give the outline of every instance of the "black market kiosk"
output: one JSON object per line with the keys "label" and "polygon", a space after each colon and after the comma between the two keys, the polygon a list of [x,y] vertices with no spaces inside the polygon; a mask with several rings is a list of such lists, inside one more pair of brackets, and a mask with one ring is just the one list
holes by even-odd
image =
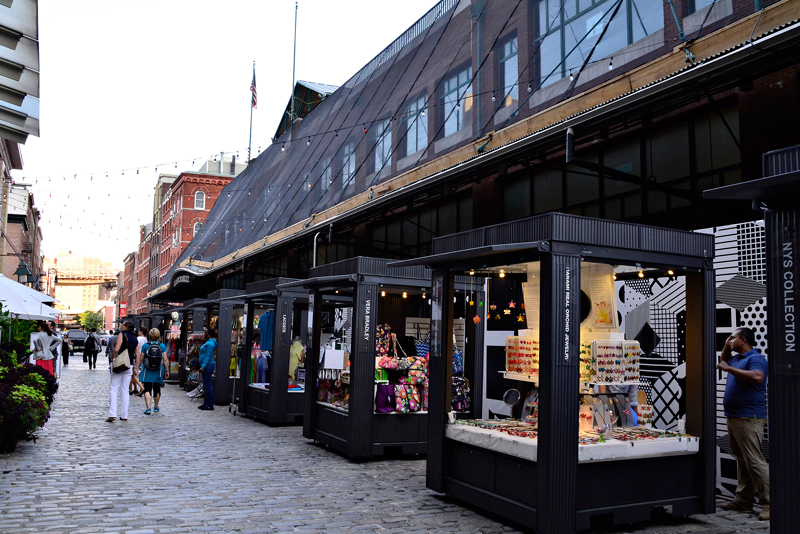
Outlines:
{"label": "black market kiosk", "polygon": [[[308,293],[304,288],[296,287],[278,289],[279,285],[297,281],[290,278],[275,278],[247,284],[244,295],[246,324],[244,347],[253,347],[255,342],[258,346],[257,350],[244,351],[241,366],[241,376],[236,385],[239,400],[238,411],[269,424],[296,423],[304,414],[305,378],[295,373],[290,381],[290,353],[295,335],[305,342],[307,338],[307,315]],[[254,338],[254,326],[271,324],[272,336],[268,339],[264,331],[259,339]],[[261,358],[268,358],[269,365],[260,374],[258,367]]]}
{"label": "black market kiosk", "polygon": [[[406,355],[412,358],[410,337],[422,342],[430,328],[430,271],[420,266],[391,269],[386,266],[392,260],[362,257],[358,257],[313,268],[307,280],[282,284],[278,288],[305,287],[309,289],[308,306],[312,324],[311,347],[306,350],[306,386],[303,436],[339,451],[352,460],[368,459],[391,451],[403,454],[423,454],[427,452],[428,418],[425,408],[427,383],[416,384],[417,405],[389,406],[376,406],[376,392],[402,384],[413,374],[409,371],[386,370],[380,367],[375,337],[386,331],[385,324],[402,342]],[[456,335],[465,355],[465,368],[469,370],[469,380],[482,375],[482,368],[473,361],[474,347],[482,344],[482,330],[472,328]],[[479,402],[473,404],[473,409],[481,410]],[[401,359],[405,355],[397,349]],[[481,399],[480,392],[474,398]]]}
{"label": "black market kiosk", "polygon": [[763,154],[764,178],[706,191],[703,198],[724,201],[733,209],[746,213],[751,208],[763,214],[765,222],[769,335],[768,380],[768,420],[770,451],[770,532],[796,532],[798,511],[800,507],[800,493],[797,489],[797,474],[800,470],[797,449],[800,433],[798,411],[800,405],[800,345],[797,332],[800,276],[800,180],[800,145]]}
{"label": "black market kiosk", "polygon": [[[433,269],[431,293],[433,297],[427,473],[427,487],[484,509],[542,533],[572,532],[591,527],[594,518],[621,523],[650,519],[655,507],[669,507],[674,515],[715,512],[715,329],[714,240],[710,235],[560,214],[548,214],[434,239],[432,256],[391,264],[399,266],[426,265]],[[450,331],[453,314],[454,277],[473,271],[491,277],[502,276],[522,281],[528,328],[506,339],[506,377],[509,388],[538,387],[538,426],[534,413],[519,421],[519,403],[515,420],[458,420],[450,416]],[[598,395],[599,385],[631,386],[639,378],[638,343],[627,340],[619,332],[614,306],[615,280],[665,277],[685,277],[686,291],[686,428],[684,433],[651,431],[614,426],[629,420],[618,394]]]}

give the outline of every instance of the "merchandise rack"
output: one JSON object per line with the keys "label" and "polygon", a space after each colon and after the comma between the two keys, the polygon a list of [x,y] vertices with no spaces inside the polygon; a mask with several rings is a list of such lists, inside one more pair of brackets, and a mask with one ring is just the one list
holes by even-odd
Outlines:
{"label": "merchandise rack", "polygon": [[[378,324],[388,322],[401,332],[407,317],[430,317],[430,307],[421,295],[430,291],[431,284],[430,271],[422,267],[391,269],[386,266],[391,260],[363,257],[356,258],[312,268],[309,279],[279,285],[278,289],[305,287],[309,289],[309,311],[313,324],[312,343],[322,338],[322,312],[330,313],[334,308],[352,308],[352,334],[350,342],[349,410],[343,409],[317,400],[317,379],[320,361],[319,347],[307,348],[305,411],[303,421],[303,436],[336,449],[352,460],[367,459],[384,454],[387,449],[398,450],[404,454],[427,453],[428,413],[388,414],[375,413],[375,335]],[[469,369],[469,380],[474,383],[483,375],[482,362],[474,358],[475,347],[483,346],[482,329],[466,332],[469,339],[465,352],[465,367]],[[473,388],[472,413],[480,413],[481,389]],[[407,298],[401,296],[405,290]]]}
{"label": "merchandise rack", "polygon": [[[542,533],[571,532],[588,528],[594,516],[611,517],[616,524],[649,519],[653,507],[668,506],[674,515],[715,512],[715,326],[714,237],[702,234],[553,213],[434,239],[432,256],[389,264],[398,267],[425,265],[433,269],[432,294],[440,319],[432,322],[427,479],[427,488],[447,494]],[[686,403],[692,407],[685,430],[693,437],[685,452],[644,457],[579,462],[579,426],[580,330],[573,320],[580,301],[582,263],[637,266],[656,276],[684,276],[686,285]],[[489,444],[480,445],[457,440],[447,423],[450,404],[451,336],[446,335],[452,325],[454,277],[471,269],[485,273],[529,262],[539,262],[541,277],[538,429],[535,460],[517,457]],[[598,491],[597,481],[612,481],[626,491]]]}
{"label": "merchandise rack", "polygon": [[[305,314],[300,312],[308,307],[308,294],[306,290],[298,287],[278,289],[279,285],[297,281],[296,279],[281,277],[247,284],[243,297],[245,304],[245,314],[248,319],[245,328],[245,340],[240,377],[236,384],[237,394],[240,400],[238,410],[255,419],[260,420],[272,425],[295,423],[303,417],[305,392],[288,390],[289,380],[288,376],[290,349],[294,332],[300,332],[301,338],[306,339],[301,333],[306,331],[303,321]],[[257,309],[269,309],[274,311],[276,319],[274,323],[272,357],[268,372],[268,385],[255,385],[250,383],[251,359],[250,349],[255,341],[253,337],[254,321]]]}

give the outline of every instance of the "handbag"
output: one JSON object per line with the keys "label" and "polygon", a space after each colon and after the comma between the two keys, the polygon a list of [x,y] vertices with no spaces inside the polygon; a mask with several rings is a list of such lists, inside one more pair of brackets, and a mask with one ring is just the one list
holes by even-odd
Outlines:
{"label": "handbag", "polygon": [[379,384],[376,389],[375,408],[376,413],[387,413],[395,410],[395,390],[393,385],[383,384]]}
{"label": "handbag", "polygon": [[33,340],[34,348],[34,360],[39,360],[44,359],[45,355],[44,354],[44,350],[43,345],[39,337],[35,337]]}
{"label": "handbag", "polygon": [[128,349],[126,348],[117,355],[112,361],[112,371],[117,374],[125,372],[131,368],[130,362],[130,358],[128,354]]}
{"label": "handbag", "polygon": [[417,340],[415,342],[415,347],[417,356],[421,357],[425,357],[430,351],[430,331],[424,340],[421,339],[420,329],[418,328]]}
{"label": "handbag", "polygon": [[409,406],[408,391],[406,385],[393,385],[395,394],[395,411],[402,413],[409,413]]}

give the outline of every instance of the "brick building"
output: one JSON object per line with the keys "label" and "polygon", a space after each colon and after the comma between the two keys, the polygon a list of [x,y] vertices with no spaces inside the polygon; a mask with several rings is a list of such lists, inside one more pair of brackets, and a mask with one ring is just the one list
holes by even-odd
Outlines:
{"label": "brick building", "polygon": [[124,267],[121,278],[123,284],[118,288],[119,310],[118,318],[122,318],[134,312],[132,310],[135,305],[134,299],[135,279],[134,277],[136,269],[137,257],[137,252],[131,252],[124,260]]}
{"label": "brick building", "polygon": [[136,255],[136,266],[134,271],[133,286],[133,297],[132,302],[128,309],[131,313],[138,314],[143,313],[149,310],[148,302],[145,298],[148,291],[148,286],[150,275],[150,266],[151,250],[154,239],[153,224],[149,223],[140,227],[140,243]]}
{"label": "brick building", "polygon": [[41,291],[45,291],[45,282],[43,278],[46,274],[41,253],[42,232],[40,226],[40,212],[34,205],[34,197],[25,184],[11,184],[6,187],[5,199],[7,198],[5,210],[4,229],[6,234],[5,245],[5,257],[2,271],[5,276],[16,281],[18,277],[14,274],[21,261],[25,262],[33,275],[34,281],[32,287]]}

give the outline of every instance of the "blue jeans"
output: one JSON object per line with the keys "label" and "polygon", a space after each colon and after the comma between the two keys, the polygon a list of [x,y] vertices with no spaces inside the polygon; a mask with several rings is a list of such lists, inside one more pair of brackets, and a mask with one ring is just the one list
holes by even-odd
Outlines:
{"label": "blue jeans", "polygon": [[214,403],[214,396],[212,376],[214,372],[215,368],[215,363],[209,363],[202,372],[204,391],[205,389],[205,400],[204,405],[209,407],[213,407]]}

